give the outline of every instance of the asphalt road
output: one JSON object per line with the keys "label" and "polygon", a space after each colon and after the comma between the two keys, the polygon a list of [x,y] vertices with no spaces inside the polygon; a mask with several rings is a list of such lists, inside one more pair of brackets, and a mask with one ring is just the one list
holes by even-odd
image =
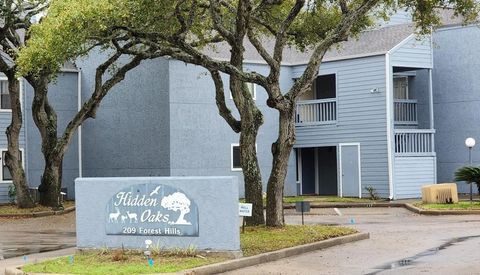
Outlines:
{"label": "asphalt road", "polygon": [[64,215],[35,218],[21,219],[0,219],[0,260],[37,253],[62,249],[75,246],[76,242],[75,233],[75,213],[69,213]]}
{"label": "asphalt road", "polygon": [[[371,232],[370,239],[343,245],[251,267],[230,272],[225,274],[450,274],[480,274],[480,215],[453,216],[421,216],[410,212],[402,208],[357,208],[353,209],[340,209],[341,217],[332,209],[312,209],[316,215],[308,215],[305,219],[307,223],[316,224],[336,224],[350,226],[364,232]],[[298,215],[286,217],[287,223],[301,223],[301,219]]]}

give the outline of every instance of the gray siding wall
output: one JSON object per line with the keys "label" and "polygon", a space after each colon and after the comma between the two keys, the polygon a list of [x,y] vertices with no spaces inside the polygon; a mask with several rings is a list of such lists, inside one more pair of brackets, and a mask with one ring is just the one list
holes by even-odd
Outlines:
{"label": "gray siding wall", "polygon": [[[209,74],[203,69],[199,67],[172,60],[170,64],[170,117],[171,149],[170,153],[171,163],[171,176],[237,176],[239,180],[240,196],[244,196],[244,188],[242,171],[231,171],[231,143],[239,143],[239,134],[234,133],[224,120],[220,117],[215,101],[215,92],[213,83]],[[257,86],[256,103],[264,115],[265,122],[259,132],[257,144],[257,151],[265,189],[272,164],[271,145],[276,139],[277,132],[278,112],[266,106],[267,95],[265,91]],[[294,152],[291,154],[285,188],[285,195],[296,195]],[[292,79],[289,68],[284,68],[281,77],[281,85],[284,90],[288,89],[292,84]],[[228,78],[224,75],[226,98],[227,103],[231,110],[235,110],[233,103],[229,95]],[[264,74],[268,74],[268,67],[261,65],[245,65],[251,70]],[[233,112],[238,117],[237,112]]]}
{"label": "gray siding wall", "polygon": [[419,38],[412,35],[409,40],[391,53],[391,65],[399,67],[426,68],[433,68],[432,56],[431,37],[425,37]]}
{"label": "gray siding wall", "polygon": [[395,195],[395,199],[417,198],[421,197],[421,186],[435,183],[435,169],[436,161],[435,157],[395,157],[394,174],[395,184],[394,189]]}
{"label": "gray siding wall", "polygon": [[7,203],[9,202],[8,193],[9,185],[10,187],[11,183],[0,183],[0,204]]}
{"label": "gray siding wall", "polygon": [[[87,120],[84,124],[82,132],[83,172],[83,177],[91,177],[146,176],[166,176],[170,175],[169,146],[170,141],[169,128],[168,63],[165,59],[157,59],[152,61],[145,61],[138,67],[129,72],[124,80],[115,86],[104,99],[98,110],[96,118]],[[87,62],[81,62],[77,63],[82,70],[82,97],[85,102],[93,90],[95,67],[106,58],[102,54],[90,56]]]}
{"label": "gray siding wall", "polygon": [[403,10],[399,10],[391,15],[389,18],[389,20],[385,21],[380,19],[378,20],[378,24],[382,27],[386,26],[390,26],[402,24],[407,24],[412,22],[412,20],[411,13]]}
{"label": "gray siding wall", "polygon": [[[337,81],[337,124],[332,126],[319,126],[297,127],[297,140],[296,147],[307,147],[336,146],[340,143],[360,143],[361,150],[362,191],[365,195],[364,187],[372,185],[382,197],[389,197],[387,134],[386,97],[385,55],[325,63],[321,65],[320,74],[336,73]],[[296,77],[303,71],[304,67],[297,67],[293,72]],[[369,91],[377,87],[380,92],[375,94]]]}
{"label": "gray siding wall", "polygon": [[[440,29],[434,35],[434,53],[435,67],[433,71],[433,81],[434,105],[436,136],[436,144],[438,171],[438,182],[453,182],[455,171],[460,167],[468,165],[468,150],[463,143],[468,136],[476,139],[477,143],[472,152],[474,165],[480,165],[480,86],[480,79],[478,75],[480,68],[480,57],[477,46],[480,42],[480,29],[476,26],[471,26],[444,30]],[[468,185],[462,183],[458,185],[459,192],[469,192]]]}
{"label": "gray siding wall", "polygon": [[416,70],[416,76],[412,77],[409,77],[409,93],[412,99],[417,99],[417,109],[418,129],[429,129],[430,127],[429,94],[429,78],[428,69]]}
{"label": "gray siding wall", "polygon": [[[75,72],[60,73],[57,78],[49,85],[49,101],[57,113],[59,136],[63,134],[65,127],[77,112],[77,84],[78,74]],[[32,116],[33,89],[30,85],[26,84],[26,106],[25,115],[26,121],[25,125],[27,136],[26,156],[27,164],[27,178],[30,186],[35,187],[40,185],[45,163],[43,155],[41,151],[41,139],[38,129],[34,123]],[[73,199],[74,193],[74,179],[78,177],[78,140],[77,135],[75,135],[65,155],[63,163],[63,171],[62,186],[67,188],[68,197]]]}
{"label": "gray siding wall", "polygon": [[[5,133],[7,128],[10,124],[11,120],[11,111],[0,111],[0,149],[6,150],[8,146],[7,138]],[[9,202],[8,195],[8,187],[12,184],[11,181],[7,181],[1,182],[0,180],[0,203],[4,203]],[[25,135],[25,127],[23,127],[20,133],[19,140],[20,148],[24,150],[24,157],[25,155],[26,140]],[[25,86],[26,85],[23,79],[21,83],[22,87],[22,102],[24,110],[25,108],[25,100],[26,102],[25,95],[26,95]],[[0,164],[3,164],[3,161],[0,155]],[[27,162],[23,162],[25,163],[25,170],[28,167]],[[4,78],[5,76],[2,74],[0,74],[0,77]],[[23,121],[25,124],[25,115]]]}

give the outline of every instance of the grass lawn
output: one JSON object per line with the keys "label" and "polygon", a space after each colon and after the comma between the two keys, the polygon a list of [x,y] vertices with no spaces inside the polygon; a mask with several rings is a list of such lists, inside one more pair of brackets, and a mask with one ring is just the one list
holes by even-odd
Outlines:
{"label": "grass lawn", "polygon": [[154,263],[151,268],[144,256],[137,252],[126,251],[124,253],[120,250],[108,252],[85,252],[77,253],[73,259],[73,263],[71,263],[70,257],[63,257],[41,263],[34,265],[27,265],[22,270],[27,272],[46,273],[79,274],[101,275],[106,274],[115,275],[163,273],[169,273],[227,260],[227,258],[217,257],[207,257],[203,258],[191,256],[186,256],[160,255],[153,256]]}
{"label": "grass lawn", "polygon": [[[228,260],[227,258],[218,256],[198,257],[191,251],[161,252],[153,253],[154,264],[153,268],[149,266],[145,257],[138,252],[128,251],[116,250],[114,251],[98,251],[80,252],[75,255],[72,264],[70,257],[63,257],[37,264],[24,266],[23,270],[27,272],[50,273],[87,274],[111,274],[109,275],[160,273],[175,272],[200,266]],[[278,229],[263,227],[249,227],[240,235],[241,242],[241,246],[244,256],[250,256],[262,253],[303,244],[310,243],[335,237],[357,233],[355,229],[333,226],[311,225],[302,226],[300,225],[288,225],[283,228]]]}
{"label": "grass lawn", "polygon": [[473,201],[472,203],[469,201],[460,201],[459,203],[447,204],[424,204],[420,202],[414,204],[415,206],[428,210],[480,210],[480,202],[478,201]]}
{"label": "grass lawn", "polygon": [[245,233],[240,235],[242,251],[245,256],[250,256],[294,246],[315,242],[331,238],[352,234],[358,232],[354,229],[334,226],[308,225],[288,225],[280,229],[274,229],[263,227],[249,227],[245,229]]}
{"label": "grass lawn", "polygon": [[[293,203],[302,201],[319,202],[345,203],[363,203],[374,202],[370,199],[366,198],[352,198],[348,197],[326,196],[296,196],[294,197],[284,197],[284,202],[287,203]],[[383,201],[381,200],[376,200],[379,201]]]}
{"label": "grass lawn", "polygon": [[[14,205],[0,205],[0,214],[31,214],[37,212],[51,211],[51,208],[38,205],[34,208],[22,209],[18,208]],[[65,201],[64,204],[64,208],[67,208],[75,205],[74,201]]]}

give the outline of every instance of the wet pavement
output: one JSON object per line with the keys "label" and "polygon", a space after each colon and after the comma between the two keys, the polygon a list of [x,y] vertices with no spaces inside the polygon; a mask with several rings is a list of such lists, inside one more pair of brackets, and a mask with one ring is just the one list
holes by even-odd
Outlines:
{"label": "wet pavement", "polygon": [[75,213],[70,213],[65,215],[36,218],[22,219],[0,219],[0,261],[5,259],[37,253],[62,249],[75,246],[76,242],[75,231]]}
{"label": "wet pavement", "polygon": [[[370,239],[338,246],[243,269],[237,270],[226,274],[401,274],[480,274],[480,254],[477,250],[480,246],[480,215],[444,216],[424,216],[418,215],[401,208],[361,208],[341,209],[312,209],[314,215],[305,216],[306,224],[335,224],[353,227],[364,232],[370,232]],[[293,212],[287,212],[286,223],[301,223],[301,217]]]}

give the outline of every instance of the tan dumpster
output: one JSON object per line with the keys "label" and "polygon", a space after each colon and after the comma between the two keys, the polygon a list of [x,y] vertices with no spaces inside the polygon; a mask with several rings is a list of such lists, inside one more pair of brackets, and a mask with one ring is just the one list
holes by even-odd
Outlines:
{"label": "tan dumpster", "polygon": [[458,201],[457,185],[454,183],[443,183],[441,184],[435,184],[422,186],[421,190],[422,192],[422,203],[457,203]]}

